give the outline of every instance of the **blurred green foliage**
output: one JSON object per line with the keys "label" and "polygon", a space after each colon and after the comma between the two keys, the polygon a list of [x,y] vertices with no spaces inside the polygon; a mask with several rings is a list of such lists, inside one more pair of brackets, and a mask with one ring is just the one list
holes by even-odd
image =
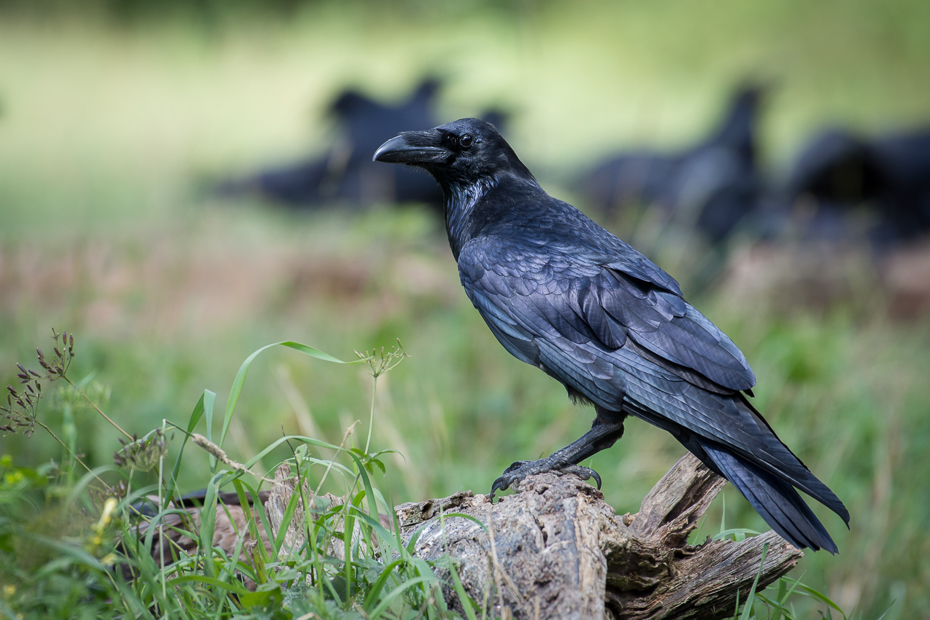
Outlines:
{"label": "blurred green foliage", "polygon": [[[362,86],[379,97],[398,99],[427,71],[448,76],[439,111],[443,118],[461,117],[489,104],[505,104],[517,113],[508,137],[545,186],[558,196],[564,176],[618,145],[685,145],[713,124],[730,87],[749,75],[774,84],[762,125],[764,160],[776,173],[808,133],[831,121],[874,131],[925,122],[930,105],[930,4],[923,2],[776,1],[564,3],[198,3],[3,2],[0,12],[0,385],[14,382],[17,361],[29,366],[51,327],[75,332],[80,340],[71,374],[110,396],[105,408],[129,433],[145,434],[166,419],[184,421],[205,387],[224,395],[242,359],[261,345],[282,340],[309,342],[340,357],[402,341],[412,358],[384,379],[373,447],[398,449],[380,486],[394,503],[444,495],[467,488],[483,492],[510,461],[545,454],[582,434],[592,413],[569,404],[560,385],[508,356],[462,294],[441,226],[424,209],[379,210],[346,218],[338,211],[305,217],[254,203],[234,205],[216,200],[207,189],[218,176],[321,151],[334,132],[317,118],[328,100],[346,85]],[[841,303],[794,307],[762,289],[695,288],[690,279],[697,249],[674,242],[641,246],[682,282],[688,297],[739,343],[759,377],[756,402],[783,439],[848,504],[853,518],[850,532],[815,506],[840,546],[842,556],[808,555],[797,574],[864,618],[913,618],[930,606],[930,544],[924,530],[930,518],[930,395],[925,384],[930,358],[929,320],[892,321],[874,273],[864,270]],[[285,350],[257,360],[226,443],[233,458],[246,460],[283,434],[301,433],[338,443],[348,425],[368,409],[369,374],[321,367]],[[669,436],[634,420],[619,445],[593,459],[617,512],[636,511],[643,495],[683,451]],[[67,433],[89,464],[111,464],[119,437],[82,403],[50,393],[44,420]],[[0,438],[0,450],[16,467],[37,468],[60,456],[60,446],[40,436]],[[727,525],[761,530],[763,523],[735,492],[728,491]],[[180,480],[186,491],[206,484],[208,456],[191,452]],[[287,455],[282,449],[255,466],[262,471]]]}

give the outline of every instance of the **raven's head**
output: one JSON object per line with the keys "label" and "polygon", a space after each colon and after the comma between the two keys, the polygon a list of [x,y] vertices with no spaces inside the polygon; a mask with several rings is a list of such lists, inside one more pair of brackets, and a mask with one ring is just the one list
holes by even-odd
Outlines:
{"label": "raven's head", "polygon": [[477,182],[489,180],[502,174],[511,173],[523,177],[533,178],[531,173],[522,163],[512,149],[491,124],[476,118],[464,118],[429,130],[405,132],[386,142],[375,152],[373,160],[389,163],[402,163],[423,168],[430,172],[445,189],[472,185]]}

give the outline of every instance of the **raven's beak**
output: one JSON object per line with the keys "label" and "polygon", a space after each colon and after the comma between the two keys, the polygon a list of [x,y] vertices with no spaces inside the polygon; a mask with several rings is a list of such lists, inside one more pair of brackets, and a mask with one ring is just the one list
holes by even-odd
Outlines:
{"label": "raven's beak", "polygon": [[422,164],[443,161],[451,154],[439,145],[441,138],[441,134],[433,129],[427,131],[405,132],[387,141],[378,148],[373,157],[373,161],[379,161],[389,163]]}

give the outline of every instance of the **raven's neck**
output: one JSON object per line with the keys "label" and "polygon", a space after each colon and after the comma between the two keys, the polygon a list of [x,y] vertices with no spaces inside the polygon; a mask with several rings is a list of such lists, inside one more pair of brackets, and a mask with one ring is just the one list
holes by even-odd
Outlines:
{"label": "raven's neck", "polygon": [[477,234],[475,212],[478,206],[499,184],[497,177],[492,176],[467,184],[458,182],[448,183],[441,183],[444,196],[444,212],[448,239],[456,262],[465,243]]}
{"label": "raven's neck", "polygon": [[520,221],[538,215],[540,206],[551,200],[528,171],[523,174],[517,174],[511,171],[503,171],[470,183],[441,182],[444,196],[445,221],[451,249],[456,260],[467,242],[481,234],[488,228],[509,221]]}

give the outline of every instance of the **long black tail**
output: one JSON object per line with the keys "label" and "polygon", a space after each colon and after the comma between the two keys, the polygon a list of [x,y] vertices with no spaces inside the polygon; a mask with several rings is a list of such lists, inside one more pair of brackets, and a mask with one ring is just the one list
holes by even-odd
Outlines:
{"label": "long black tail", "polygon": [[[822,524],[792,485],[788,482],[754,464],[728,453],[710,441],[698,440],[712,468],[729,480],[746,498],[773,530],[799,549],[810,548],[815,551],[823,549],[835,554],[838,550],[836,545]],[[848,512],[845,517],[848,524]]]}
{"label": "long black tail", "polygon": [[741,492],[772,529],[798,548],[824,549],[832,553],[837,553],[837,545],[798,492],[803,492],[835,512],[849,526],[850,514],[835,493],[819,480],[777,436],[769,424],[743,395],[721,395],[705,390],[692,390],[689,394],[694,416],[685,417],[671,407],[665,415],[661,410],[628,404],[629,412],[669,432],[713,471],[726,478]]}

